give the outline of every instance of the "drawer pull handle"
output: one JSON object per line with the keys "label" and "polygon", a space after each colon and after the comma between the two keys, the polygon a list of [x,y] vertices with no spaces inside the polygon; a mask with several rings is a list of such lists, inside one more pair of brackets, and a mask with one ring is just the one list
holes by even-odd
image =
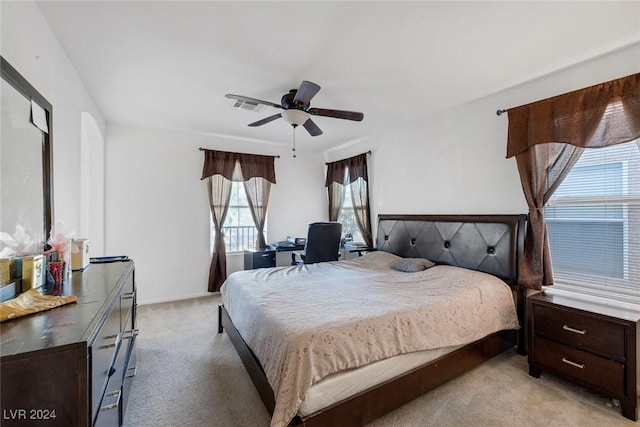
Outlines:
{"label": "drawer pull handle", "polygon": [[116,347],[116,342],[113,342],[115,343],[104,345],[97,348],[101,349],[105,349],[112,348]]}
{"label": "drawer pull handle", "polygon": [[113,348],[117,346],[120,340],[120,334],[114,334],[116,335],[111,335],[104,337],[105,340],[110,339],[114,339],[114,342],[110,344],[103,345],[98,347],[98,349],[104,349]]}
{"label": "drawer pull handle", "polygon": [[130,292],[132,293],[127,293],[122,295],[121,299],[132,299],[134,296],[135,292]]}
{"label": "drawer pull handle", "polygon": [[100,408],[100,411],[105,411],[113,409],[120,407],[119,406],[121,395],[121,390],[115,390],[108,393],[104,395],[105,399],[107,397],[117,396],[116,400],[114,403],[104,406]]}
{"label": "drawer pull handle", "polygon": [[581,369],[584,369],[585,365],[584,364],[580,364],[569,360],[563,357],[562,360],[562,362]]}
{"label": "drawer pull handle", "polygon": [[567,325],[563,325],[563,329],[571,332],[583,335],[586,335],[587,331],[585,330],[580,330],[573,328],[572,328]]}
{"label": "drawer pull handle", "polygon": [[126,372],[125,379],[135,377],[135,376],[137,373],[137,366],[132,366],[134,367],[129,367]]}

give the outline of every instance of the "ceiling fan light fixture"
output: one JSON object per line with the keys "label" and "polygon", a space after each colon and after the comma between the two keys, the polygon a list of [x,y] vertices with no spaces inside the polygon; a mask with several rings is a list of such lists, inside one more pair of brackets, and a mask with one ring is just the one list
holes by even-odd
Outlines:
{"label": "ceiling fan light fixture", "polygon": [[282,112],[281,114],[284,119],[293,126],[298,126],[304,124],[309,118],[309,114],[305,111],[293,108],[295,109],[288,109]]}

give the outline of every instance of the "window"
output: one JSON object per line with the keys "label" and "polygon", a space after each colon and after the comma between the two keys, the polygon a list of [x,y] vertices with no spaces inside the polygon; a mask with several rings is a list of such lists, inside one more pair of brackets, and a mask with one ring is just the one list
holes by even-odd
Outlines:
{"label": "window", "polygon": [[557,284],[593,290],[597,293],[614,293],[640,299],[640,153],[637,141],[600,148],[586,149],[546,206],[545,213],[555,280]]}
{"label": "window", "polygon": [[[243,182],[237,182],[233,181],[228,211],[222,230],[224,234],[225,246],[227,253],[230,252],[242,251],[246,249],[254,249],[257,236],[257,231],[249,207]],[[211,241],[213,241],[213,224],[212,229]],[[264,232],[266,233],[266,223]]]}
{"label": "window", "polygon": [[344,188],[344,202],[338,218],[338,222],[342,223],[342,235],[348,238],[348,235],[351,235],[353,242],[364,242],[364,239],[359,228],[355,215],[355,209],[364,209],[364,206],[354,206],[351,191],[350,185],[346,185]]}

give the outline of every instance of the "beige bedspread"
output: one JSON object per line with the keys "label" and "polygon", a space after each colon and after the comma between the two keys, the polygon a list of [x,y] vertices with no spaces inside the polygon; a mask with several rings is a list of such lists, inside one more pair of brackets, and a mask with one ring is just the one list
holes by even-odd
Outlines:
{"label": "beige bedspread", "polygon": [[275,395],[276,403],[271,426],[286,426],[295,415],[309,388],[327,375],[404,353],[470,343],[499,330],[519,328],[511,291],[505,283],[491,275],[450,266],[437,266],[419,273],[405,273],[392,270],[389,265],[399,257],[385,252],[375,252],[354,260],[236,272],[230,275],[221,290],[224,305],[239,332],[261,362]]}

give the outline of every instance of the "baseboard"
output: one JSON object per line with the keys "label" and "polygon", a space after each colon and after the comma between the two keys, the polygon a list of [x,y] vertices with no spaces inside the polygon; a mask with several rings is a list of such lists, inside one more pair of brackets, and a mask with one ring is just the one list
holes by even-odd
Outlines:
{"label": "baseboard", "polygon": [[137,303],[139,306],[170,302],[178,301],[182,300],[198,298],[219,295],[219,292],[213,292],[215,293],[207,292],[203,292],[201,293],[185,295],[182,295],[171,297],[147,300],[138,300]]}

